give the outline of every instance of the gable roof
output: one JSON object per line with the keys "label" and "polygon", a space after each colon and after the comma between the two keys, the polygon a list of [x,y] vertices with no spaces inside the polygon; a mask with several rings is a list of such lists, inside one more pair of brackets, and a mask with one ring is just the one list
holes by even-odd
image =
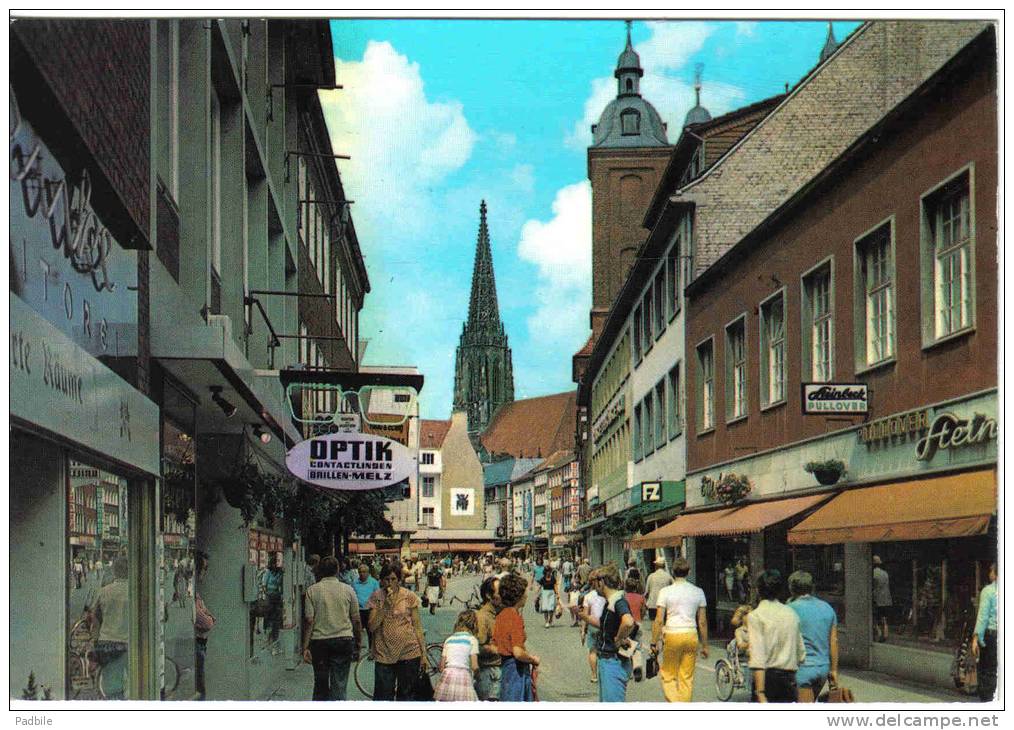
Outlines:
{"label": "gable roof", "polygon": [[558,451],[573,448],[576,417],[576,391],[568,391],[552,395],[513,401],[502,406],[480,438],[482,445],[491,454],[508,454],[518,457],[546,457]]}
{"label": "gable roof", "polygon": [[430,420],[422,419],[420,423],[419,448],[424,449],[440,449],[451,426],[451,420]]}

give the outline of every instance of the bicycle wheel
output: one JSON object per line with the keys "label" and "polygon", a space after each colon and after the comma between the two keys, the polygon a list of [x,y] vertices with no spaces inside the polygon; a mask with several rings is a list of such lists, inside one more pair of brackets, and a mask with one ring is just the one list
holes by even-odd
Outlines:
{"label": "bicycle wheel", "polygon": [[368,700],[373,700],[374,678],[374,663],[368,659],[367,652],[364,650],[360,658],[356,663],[354,668],[353,677],[355,685],[359,692]]}
{"label": "bicycle wheel", "polygon": [[166,654],[165,661],[164,693],[167,699],[171,699],[178,687],[180,679],[180,674],[179,667],[175,661]]}
{"label": "bicycle wheel", "polygon": [[722,701],[727,701],[732,697],[734,686],[734,673],[731,664],[725,659],[721,659],[716,662],[715,669],[715,675],[716,691],[718,698]]}
{"label": "bicycle wheel", "polygon": [[75,655],[70,658],[68,669],[69,693],[71,699],[87,699],[87,697],[81,697],[81,693],[84,688],[91,684],[91,679],[88,674],[88,661],[86,653],[85,655]]}
{"label": "bicycle wheel", "polygon": [[427,644],[426,651],[426,655],[430,665],[429,675],[434,676],[439,674],[439,664],[442,657],[442,652],[443,648],[442,644],[436,643]]}

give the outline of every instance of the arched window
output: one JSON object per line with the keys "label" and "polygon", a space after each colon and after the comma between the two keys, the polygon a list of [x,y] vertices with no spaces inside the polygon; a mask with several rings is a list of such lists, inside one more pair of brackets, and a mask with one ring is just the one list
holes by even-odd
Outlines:
{"label": "arched window", "polygon": [[626,81],[626,91],[628,92],[632,92],[633,90],[633,80],[628,78]]}
{"label": "arched window", "polygon": [[623,135],[635,135],[639,134],[641,114],[636,109],[629,108],[621,112],[621,129]]}

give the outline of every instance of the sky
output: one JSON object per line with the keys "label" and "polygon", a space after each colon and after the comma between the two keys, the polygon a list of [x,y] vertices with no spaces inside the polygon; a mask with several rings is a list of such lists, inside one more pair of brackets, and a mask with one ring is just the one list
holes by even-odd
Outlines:
{"label": "sky", "polygon": [[[572,390],[571,357],[588,340],[591,293],[591,196],[586,157],[591,125],[616,93],[615,64],[626,42],[622,20],[353,20],[331,21],[338,90],[319,92],[335,152],[352,158],[338,163],[372,287],[360,316],[360,338],[369,340],[364,365],[416,365],[426,378],[420,398],[423,418],[449,418],[452,403],[455,353],[467,311],[481,200],[486,200],[500,311],[512,350],[516,399]],[[633,23],[632,38],[645,72],[640,90],[668,124],[669,143],[675,143],[686,113],[694,104],[694,73],[702,65],[702,103],[714,116],[785,91],[815,66],[828,30],[825,22],[658,21]],[[835,36],[840,41],[860,24],[834,22]]]}

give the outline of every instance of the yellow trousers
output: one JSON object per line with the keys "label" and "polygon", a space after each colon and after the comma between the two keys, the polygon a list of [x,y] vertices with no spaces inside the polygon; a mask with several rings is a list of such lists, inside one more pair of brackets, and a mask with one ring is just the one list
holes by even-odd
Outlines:
{"label": "yellow trousers", "polygon": [[659,670],[665,699],[669,702],[691,702],[698,644],[698,637],[695,631],[685,632],[664,632],[663,637],[663,648]]}

